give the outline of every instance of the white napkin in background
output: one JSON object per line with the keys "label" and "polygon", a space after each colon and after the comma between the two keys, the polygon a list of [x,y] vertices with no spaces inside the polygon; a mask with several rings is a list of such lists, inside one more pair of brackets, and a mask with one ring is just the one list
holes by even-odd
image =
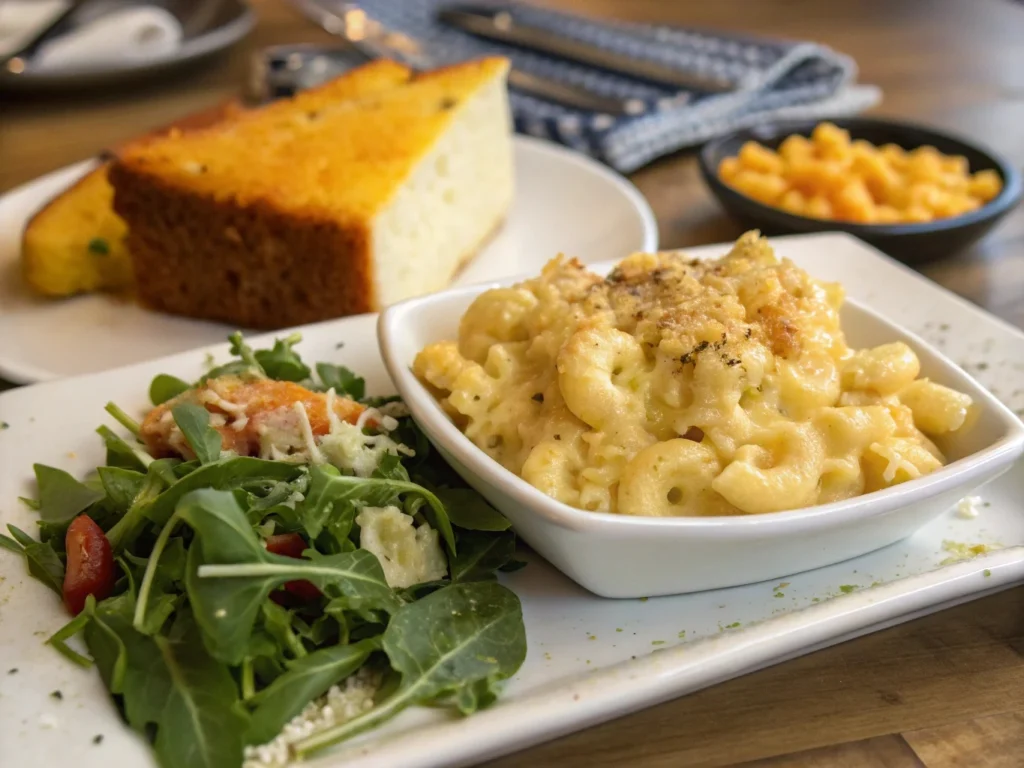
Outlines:
{"label": "white napkin in background", "polygon": [[[165,9],[152,6],[137,5],[115,10],[89,20],[60,36],[46,42],[28,62],[31,69],[51,71],[102,66],[138,64],[147,60],[167,57],[180,47],[183,36],[181,24],[176,17]],[[66,6],[66,0],[9,0],[0,3],[0,54],[13,51],[27,42]]]}

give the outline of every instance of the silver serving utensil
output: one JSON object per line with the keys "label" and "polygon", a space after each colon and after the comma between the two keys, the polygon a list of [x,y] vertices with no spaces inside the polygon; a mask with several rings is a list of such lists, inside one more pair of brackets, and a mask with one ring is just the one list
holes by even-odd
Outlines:
{"label": "silver serving utensil", "polygon": [[[369,59],[384,58],[398,58],[414,69],[422,70],[429,69],[431,65],[419,42],[403,33],[388,29],[370,17],[354,3],[319,0],[291,0],[292,4],[326,31],[342,38]],[[574,108],[617,116],[642,114],[646,109],[644,102],[638,99],[617,99],[603,96],[581,87],[568,85],[512,68],[508,76],[509,86],[519,92]]]}
{"label": "silver serving utensil", "polygon": [[514,11],[483,8],[472,6],[454,6],[440,11],[437,17],[442,23],[481,38],[518,46],[561,58],[573,62],[614,72],[631,77],[681,89],[720,93],[734,90],[734,85],[725,79],[712,76],[685,72],[653,62],[635,58],[557,34],[546,29],[525,24],[514,17]]}

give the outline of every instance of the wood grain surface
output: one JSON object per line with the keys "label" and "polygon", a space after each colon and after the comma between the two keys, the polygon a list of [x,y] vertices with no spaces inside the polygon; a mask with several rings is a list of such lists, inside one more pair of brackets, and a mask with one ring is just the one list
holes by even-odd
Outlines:
{"label": "wood grain surface", "polygon": [[[742,766],[762,768],[1024,768],[1024,588],[1018,588],[828,649],[493,762],[493,768],[520,766]],[[856,58],[861,80],[882,86],[886,98],[876,113],[911,119],[975,137],[1024,165],[1024,4],[1001,0],[718,0],[543,0],[549,5],[593,15],[697,27],[724,27],[759,34],[820,41]],[[231,51],[159,82],[53,98],[0,95],[0,192],[239,93],[253,53],[270,44],[329,41],[280,0],[255,0],[259,23],[248,39]],[[1024,326],[1024,210],[1017,209],[987,239],[966,253],[921,268],[926,275],[1018,326]],[[728,240],[740,233],[701,184],[693,154],[685,152],[655,162],[632,176],[655,210],[665,248]]]}

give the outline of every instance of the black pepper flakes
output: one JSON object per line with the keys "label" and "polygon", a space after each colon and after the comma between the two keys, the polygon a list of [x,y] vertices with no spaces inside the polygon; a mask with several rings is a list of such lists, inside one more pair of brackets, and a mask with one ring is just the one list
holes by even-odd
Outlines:
{"label": "black pepper flakes", "polygon": [[18,673],[18,671],[19,671],[17,667],[13,667],[8,670],[7,674],[9,675],[13,675]]}
{"label": "black pepper flakes", "polygon": [[532,395],[531,400],[538,403],[544,403],[544,394],[539,392]]}
{"label": "black pepper flakes", "polygon": [[680,358],[680,362],[685,365],[694,361],[695,356],[711,347],[711,342],[704,340]]}
{"label": "black pepper flakes", "polygon": [[336,343],[335,348],[338,350],[344,348],[345,344],[343,341],[341,342]]}
{"label": "black pepper flakes", "polygon": [[473,398],[474,401],[478,401],[482,398],[478,395],[474,395]]}
{"label": "black pepper flakes", "polygon": [[441,100],[440,107],[441,111],[446,111],[451,109],[458,103],[456,99],[449,97]]}
{"label": "black pepper flakes", "polygon": [[0,431],[8,429],[10,425],[6,422],[4,421],[0,421]]}
{"label": "black pepper flakes", "polygon": [[556,434],[555,433],[554,438],[556,441],[560,441],[562,439],[560,434]]}
{"label": "black pepper flakes", "polygon": [[59,701],[63,700],[63,696],[62,692],[58,689],[51,692],[50,697],[54,699]]}
{"label": "black pepper flakes", "polygon": [[101,744],[104,738],[103,734],[98,734],[93,737],[92,742],[95,746]]}
{"label": "black pepper flakes", "polygon": [[752,328],[748,327],[745,332],[745,337],[746,339],[750,339],[752,335]]}
{"label": "black pepper flakes", "polygon": [[979,362],[976,367],[977,367],[977,370],[982,371],[986,370],[989,368],[989,364],[986,362]]}

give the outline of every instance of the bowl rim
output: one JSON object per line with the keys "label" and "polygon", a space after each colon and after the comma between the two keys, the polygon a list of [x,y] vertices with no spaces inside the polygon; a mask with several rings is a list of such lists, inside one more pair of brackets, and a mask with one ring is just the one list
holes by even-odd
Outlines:
{"label": "bowl rim", "polygon": [[[411,370],[412,359],[403,359],[400,350],[405,328],[417,327],[417,316],[427,309],[460,302],[495,287],[506,287],[524,279],[515,277],[443,291],[394,304],[379,315],[376,334],[383,362],[400,396],[431,443],[460,462],[474,478],[498,489],[529,514],[536,515],[561,528],[579,532],[626,535],[678,535],[711,537],[754,537],[829,529],[884,514],[965,485],[994,466],[1003,466],[1024,453],[1024,423],[970,375],[929,343],[858,301],[847,298],[845,302],[893,331],[895,340],[901,340],[926,353],[955,378],[964,378],[976,402],[997,417],[1003,428],[1002,436],[982,449],[950,463],[924,477],[842,501],[769,513],[712,517],[648,517],[582,510],[551,498],[493,460],[458,429]],[[591,271],[607,273],[617,261],[587,265]]]}
{"label": "bowl rim", "polygon": [[[729,197],[770,215],[783,225],[800,230],[831,228],[868,239],[884,236],[893,237],[935,233],[964,228],[1000,217],[1018,203],[1024,195],[1024,177],[1008,158],[982,143],[970,140],[960,135],[913,122],[876,117],[837,117],[833,119],[776,121],[733,131],[706,142],[698,152],[698,163],[705,182],[716,195]],[[814,127],[823,122],[832,122],[854,134],[858,127],[886,128],[898,132],[916,132],[956,144],[987,157],[1004,181],[1000,194],[977,210],[951,217],[924,222],[885,224],[867,224],[828,219],[820,219],[794,214],[754,199],[719,179],[712,161],[724,145],[745,136],[752,140],[759,140],[753,133],[758,132],[809,134]]]}

